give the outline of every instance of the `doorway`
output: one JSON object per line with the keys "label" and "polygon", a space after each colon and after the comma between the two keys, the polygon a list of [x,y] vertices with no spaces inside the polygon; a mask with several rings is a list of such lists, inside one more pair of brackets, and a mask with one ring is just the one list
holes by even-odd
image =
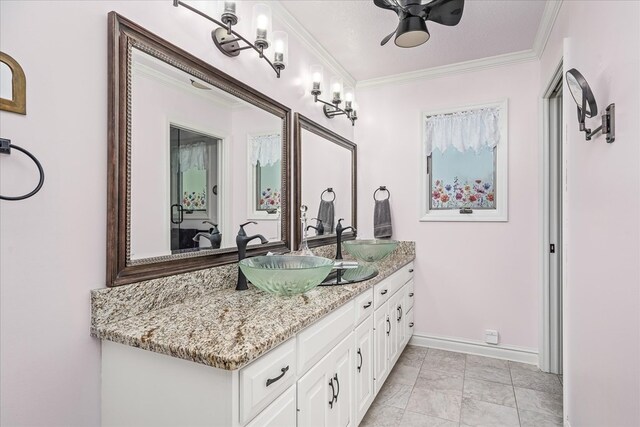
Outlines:
{"label": "doorway", "polygon": [[560,63],[543,95],[543,209],[542,252],[543,264],[542,281],[543,285],[542,340],[539,366],[544,371],[562,375],[563,355],[563,259],[565,255],[563,249],[563,204],[564,200],[563,175],[564,168],[563,153],[563,84],[562,63]]}

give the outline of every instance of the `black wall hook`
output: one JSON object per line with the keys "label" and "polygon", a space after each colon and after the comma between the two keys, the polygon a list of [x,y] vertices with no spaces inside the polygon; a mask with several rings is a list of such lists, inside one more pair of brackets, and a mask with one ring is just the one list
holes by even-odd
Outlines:
{"label": "black wall hook", "polygon": [[333,195],[333,199],[326,201],[335,201],[336,195],[333,189],[334,188],[329,187],[321,193],[321,200],[324,200],[324,198],[323,198],[325,193],[332,193]]}
{"label": "black wall hook", "polygon": [[24,195],[20,196],[4,196],[0,195],[0,200],[15,201],[23,200],[28,198],[34,195],[42,188],[44,181],[44,171],[41,164],[34,155],[33,156],[30,152],[23,148],[11,143],[10,139],[4,139],[0,138],[0,154],[4,154],[11,155],[11,147],[23,153],[29,157],[36,165],[38,169],[40,177],[37,185],[35,189],[28,193]]}

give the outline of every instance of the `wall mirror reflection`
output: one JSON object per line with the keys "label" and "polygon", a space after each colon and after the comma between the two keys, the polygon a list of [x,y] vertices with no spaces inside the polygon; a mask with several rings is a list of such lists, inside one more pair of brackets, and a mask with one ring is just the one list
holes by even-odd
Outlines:
{"label": "wall mirror reflection", "polygon": [[236,235],[241,224],[253,219],[257,224],[248,226],[247,233],[264,235],[268,244],[252,240],[247,253],[253,255],[288,246],[287,162],[289,109],[194,57],[163,41],[114,13],[111,19],[118,24],[114,39],[119,57],[112,57],[112,66],[119,65],[121,78],[112,82],[120,113],[126,115],[113,123],[114,140],[110,141],[111,155],[123,161],[114,163],[113,177],[124,181],[110,182],[111,191],[117,190],[117,199],[110,199],[121,214],[113,224],[111,239],[118,242],[117,260],[112,257],[109,262],[112,285],[237,261]]}
{"label": "wall mirror reflection", "polygon": [[[356,181],[357,149],[354,143],[310,120],[296,112],[294,120],[295,160],[297,173],[296,198],[294,202],[295,222],[295,241],[299,246],[305,233],[303,228],[307,228],[306,233],[311,247],[335,242],[336,226],[339,219],[343,218],[342,225],[356,227],[357,204]],[[303,226],[300,211],[302,205],[306,206],[307,227]],[[344,235],[343,240],[354,239],[356,234],[348,230]]]}

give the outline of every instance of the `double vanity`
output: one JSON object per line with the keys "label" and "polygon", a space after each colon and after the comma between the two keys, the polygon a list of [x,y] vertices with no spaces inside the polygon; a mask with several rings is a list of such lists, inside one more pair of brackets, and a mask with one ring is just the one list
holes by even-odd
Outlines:
{"label": "double vanity", "polygon": [[[356,144],[239,81],[112,11],[109,15],[109,148],[107,240],[107,287],[91,292],[92,335],[102,341],[102,425],[107,426],[357,426],[413,333],[413,242],[355,241],[357,225]],[[282,255],[302,246],[303,256]],[[361,260],[342,259],[342,249]],[[315,223],[307,225],[306,211]]]}
{"label": "double vanity", "polygon": [[[393,253],[378,264],[379,275],[367,281],[348,285],[316,288],[304,294],[286,297],[265,293],[252,287],[246,291],[235,291],[234,265],[219,267],[215,277],[227,279],[207,286],[219,288],[203,293],[208,277],[198,272],[92,292],[93,335],[102,339],[102,403],[103,425],[130,425],[309,426],[357,426],[413,333],[413,261],[415,254],[413,243],[403,241]],[[178,284],[172,294],[157,289]],[[317,251],[330,253],[336,247],[320,247]]]}

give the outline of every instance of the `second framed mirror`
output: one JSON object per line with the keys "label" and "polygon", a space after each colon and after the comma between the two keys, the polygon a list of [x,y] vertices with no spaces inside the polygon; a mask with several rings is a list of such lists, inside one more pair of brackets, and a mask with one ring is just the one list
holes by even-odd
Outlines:
{"label": "second framed mirror", "polygon": [[[350,226],[357,229],[357,147],[354,143],[296,112],[294,116],[294,154],[296,169],[295,193],[293,209],[295,213],[294,224],[294,246],[297,250],[304,236],[304,227],[300,208],[306,205],[307,229],[307,237],[309,248],[336,243],[336,226],[341,218],[343,227]],[[355,234],[351,229],[342,235],[342,240],[355,239]]]}

